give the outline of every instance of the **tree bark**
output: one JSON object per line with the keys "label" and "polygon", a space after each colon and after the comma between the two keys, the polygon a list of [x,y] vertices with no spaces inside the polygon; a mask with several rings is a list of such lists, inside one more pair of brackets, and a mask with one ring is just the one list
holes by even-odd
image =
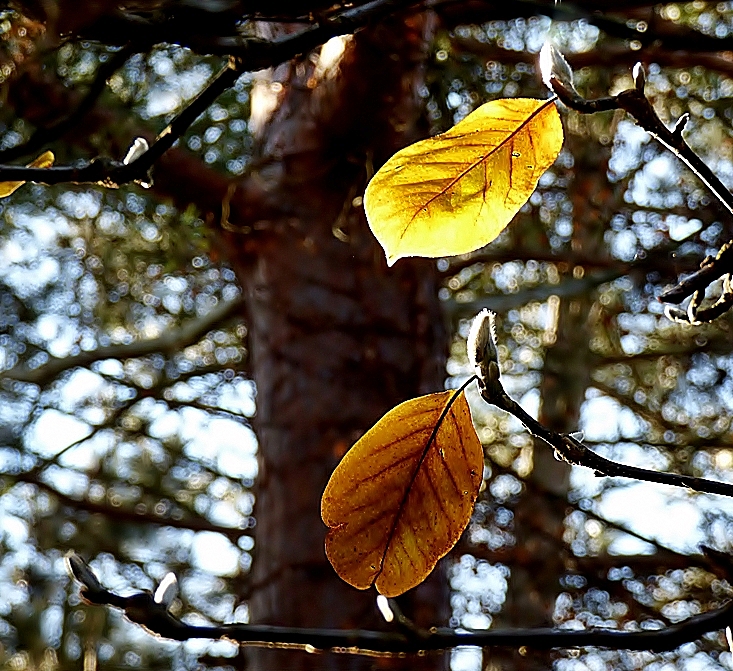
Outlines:
{"label": "tree bark", "polygon": [[[312,58],[278,67],[269,90],[278,93],[278,105],[261,134],[260,170],[249,179],[257,183],[269,214],[245,217],[234,207],[229,221],[231,258],[244,286],[252,370],[258,392],[255,426],[259,442],[259,473],[255,489],[257,526],[250,606],[251,622],[313,627],[380,627],[374,591],[359,592],[341,581],[326,560],[323,546],[326,529],[320,518],[320,498],[328,478],[344,452],[383,414],[402,400],[442,388],[447,337],[438,303],[435,263],[408,259],[388,270],[381,250],[366,226],[359,200],[371,169],[420,133],[421,108],[417,88],[421,82],[429,16],[391,21],[347,39],[338,72],[323,74]],[[319,657],[291,651],[251,650],[250,669],[371,668],[373,660],[335,656]],[[416,591],[406,612],[422,625],[431,626],[447,620],[447,584],[437,575]],[[441,657],[398,662],[411,668],[437,668]]]}
{"label": "tree bark", "polygon": [[[437,274],[434,261],[404,259],[388,270],[383,254],[367,226],[359,199],[372,172],[399,148],[426,135],[419,92],[433,19],[425,15],[391,19],[347,39],[339,67],[324,72],[313,56],[278,67],[270,89],[277,94],[277,106],[261,132],[255,170],[239,181],[229,181],[180,148],[169,150],[156,165],[154,190],[183,206],[194,202],[215,231],[212,254],[229,260],[243,285],[251,358],[248,363],[258,391],[258,411],[254,422],[259,442],[259,476],[255,487],[257,529],[249,602],[252,622],[311,627],[386,627],[375,607],[375,591],[359,592],[341,581],[327,562],[323,547],[326,529],[320,518],[320,498],[329,476],[345,451],[389,409],[405,399],[442,389],[448,338],[437,296]],[[371,668],[370,658],[308,655],[299,651],[251,650],[251,669]],[[406,614],[425,627],[447,622],[449,588],[440,567],[427,582],[402,601]],[[40,122],[49,112],[47,90],[60,91],[56,81],[30,66],[24,76],[27,86],[13,86],[14,101],[28,119]],[[80,146],[89,144],[90,128],[118,127],[120,121],[111,110],[96,108],[73,136]],[[394,662],[408,668],[436,668],[442,665],[442,655]],[[127,145],[114,145],[109,137],[108,153],[122,156]],[[74,105],[64,98],[61,110]]]}

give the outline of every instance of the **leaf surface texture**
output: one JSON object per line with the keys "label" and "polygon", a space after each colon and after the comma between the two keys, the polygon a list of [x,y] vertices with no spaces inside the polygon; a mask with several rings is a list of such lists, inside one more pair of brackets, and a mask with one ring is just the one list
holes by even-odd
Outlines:
{"label": "leaf surface texture", "polygon": [[324,522],[330,527],[326,540],[326,554],[340,577],[356,588],[366,589],[374,583],[378,591],[388,597],[399,595],[423,581],[438,562],[456,543],[469,521],[483,476],[483,452],[471,419],[470,411],[463,392],[448,391],[421,397],[405,402],[390,411],[349,450],[332,475],[323,495],[321,512]]}
{"label": "leaf surface texture", "polygon": [[553,100],[499,99],[484,104],[444,134],[418,142],[398,152],[378,171],[366,189],[364,204],[370,227],[384,249],[390,266],[399,258],[410,256],[440,257],[470,252],[492,241],[510,222],[535,189],[540,177],[553,163],[562,147],[563,133],[560,118]]}

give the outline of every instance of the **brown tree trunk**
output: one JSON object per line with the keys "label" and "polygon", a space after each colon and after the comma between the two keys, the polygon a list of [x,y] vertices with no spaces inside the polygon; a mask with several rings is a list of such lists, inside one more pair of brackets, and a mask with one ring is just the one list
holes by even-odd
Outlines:
{"label": "brown tree trunk", "polygon": [[[256,429],[259,441],[259,475],[256,485],[256,543],[249,602],[252,622],[294,626],[386,628],[375,607],[375,591],[360,592],[340,581],[326,559],[323,546],[326,529],[320,518],[320,496],[341,455],[384,413],[402,400],[442,389],[448,338],[437,297],[437,276],[435,262],[404,259],[388,270],[382,252],[367,226],[359,200],[370,174],[397,149],[425,135],[419,91],[432,24],[430,15],[388,20],[347,40],[339,68],[325,72],[309,57],[279,67],[270,90],[278,95],[278,105],[260,133],[258,169],[232,184],[181,148],[167,152],[156,167],[154,189],[183,205],[194,202],[219,234],[213,238],[213,252],[228,259],[238,274],[245,293],[250,352],[249,370],[258,387]],[[371,668],[375,660],[338,655],[318,656],[290,651],[253,649],[249,659],[251,669]],[[439,569],[401,604],[407,615],[423,626],[446,624],[449,615],[447,582]],[[120,122],[108,110],[99,108],[86,119],[78,139],[84,145],[92,127],[106,128]],[[20,94],[56,87],[37,68],[28,74],[34,85],[12,89]],[[442,656],[395,661],[407,669],[442,667]],[[31,98],[37,116],[45,112],[46,94]],[[109,153],[122,156],[126,146],[108,146]]]}
{"label": "brown tree trunk", "polygon": [[[252,177],[268,204],[268,219],[251,220],[233,207],[229,228],[239,231],[228,238],[246,297],[252,372],[258,388],[256,427],[259,443],[259,473],[256,486],[256,539],[250,604],[251,622],[313,627],[383,627],[375,607],[375,591],[360,592],[340,581],[326,560],[323,547],[326,530],[319,515],[321,492],[340,457],[382,414],[402,400],[442,388],[447,338],[438,304],[434,262],[406,260],[387,270],[384,256],[367,227],[359,201],[370,169],[419,133],[420,105],[416,90],[420,82],[425,49],[426,17],[397,20],[362,32],[347,42],[338,73],[326,75],[309,59],[279,67],[270,90],[279,94],[278,105],[261,135],[260,171]],[[252,669],[370,668],[374,660],[276,650],[253,650],[250,659]],[[437,625],[446,619],[447,585],[438,575],[417,592],[412,616],[423,625]],[[440,658],[433,657],[419,668],[437,668]],[[407,667],[416,668],[416,660],[407,660]]]}

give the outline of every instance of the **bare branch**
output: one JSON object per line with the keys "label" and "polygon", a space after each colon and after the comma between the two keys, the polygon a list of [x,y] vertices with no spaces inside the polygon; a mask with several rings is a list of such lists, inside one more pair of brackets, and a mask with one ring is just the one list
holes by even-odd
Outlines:
{"label": "bare branch", "polygon": [[104,157],[100,157],[76,166],[55,166],[47,168],[39,168],[19,166],[0,166],[0,181],[19,182],[34,182],[46,184],[73,183],[89,183],[112,188],[116,188],[123,184],[136,182],[146,184],[150,181],[148,173],[154,162],[168,150],[188,128],[214,101],[219,95],[232,86],[244,71],[240,62],[231,59],[209,84],[157,137],[148,149],[129,163]]}
{"label": "bare branch", "polygon": [[107,81],[127,60],[136,50],[130,46],[126,46],[118,51],[111,54],[108,60],[99,66],[94,80],[85,95],[72,112],[48,126],[37,128],[33,134],[25,143],[0,151],[0,164],[8,163],[28,155],[34,154],[49,143],[54,141],[76,126],[93,107],[107,86]]}
{"label": "bare branch", "polygon": [[733,601],[723,607],[658,630],[628,631],[593,629],[579,631],[550,628],[478,631],[459,631],[447,628],[414,631],[404,627],[394,632],[316,629],[240,624],[226,624],[210,626],[191,626],[173,616],[163,604],[157,603],[150,592],[141,592],[125,598],[104,588],[91,570],[78,555],[71,553],[67,558],[67,565],[74,578],[81,583],[81,594],[88,604],[113,606],[122,609],[129,620],[141,625],[154,635],[180,641],[199,638],[214,639],[224,638],[244,645],[295,647],[312,651],[321,650],[352,654],[401,654],[443,650],[466,645],[485,647],[527,647],[535,649],[598,647],[627,650],[667,651],[696,640],[706,633],[726,628],[733,614]]}
{"label": "bare branch", "polygon": [[554,449],[556,455],[570,464],[592,469],[599,476],[622,477],[686,488],[695,491],[729,496],[733,496],[733,484],[709,480],[692,476],[653,471],[618,463],[605,458],[589,449],[573,436],[561,434],[545,427],[532,417],[506,393],[501,383],[498,362],[487,369],[492,373],[478,378],[481,396],[487,402],[513,415],[526,427],[533,436],[541,439]]}
{"label": "bare branch", "polygon": [[[683,162],[703,183],[709,191],[728,212],[733,215],[733,195],[712,171],[690,147],[683,138],[683,132],[689,118],[688,114],[683,114],[671,130],[662,122],[644,92],[645,76],[641,63],[636,63],[633,70],[635,86],[615,96],[590,100],[582,97],[575,91],[565,86],[554,72],[548,73],[547,79],[553,91],[563,103],[572,109],[585,114],[616,109],[622,109],[632,116],[640,127],[644,129]],[[704,259],[699,271],[667,292],[661,299],[679,303],[692,293],[692,298],[686,311],[668,307],[666,315],[675,321],[697,324],[714,320],[733,306],[733,277],[730,273],[733,254],[730,242],[722,248],[714,260]],[[723,292],[711,307],[701,308],[705,295],[705,286],[725,275]]]}
{"label": "bare branch", "polygon": [[[673,287],[664,292],[659,298],[662,301],[675,304],[680,304],[689,296],[693,296],[692,302],[697,306],[702,298],[707,287],[721,277],[727,277],[729,283],[733,267],[733,243],[729,242],[722,246],[716,257],[709,257],[703,260],[699,269]],[[730,306],[730,291],[724,291],[717,303],[728,301],[721,313],[726,311]],[[697,308],[694,315],[701,321],[709,321],[703,318],[704,314]],[[708,312],[716,308],[717,304],[707,309]],[[685,317],[684,321],[688,321],[686,312]]]}
{"label": "bare branch", "polygon": [[76,166],[57,166],[42,168],[0,165],[0,182],[34,182],[46,184],[73,183],[88,183],[113,188],[129,183],[149,184],[149,171],[153,165],[182,135],[189,127],[220,95],[234,84],[241,74],[275,65],[309,51],[335,36],[353,32],[370,22],[409,6],[415,0],[374,0],[359,7],[349,9],[322,23],[280,40],[268,41],[254,38],[240,39],[224,46],[223,53],[236,54],[199,95],[159,134],[149,149],[129,163],[104,157],[100,157]]}
{"label": "bare branch", "polygon": [[586,99],[567,89],[553,73],[550,77],[552,90],[565,105],[581,113],[590,113],[620,109],[624,110],[634,118],[640,127],[647,131],[691,169],[725,208],[733,215],[733,196],[712,171],[687,144],[682,136],[683,124],[677,124],[671,132],[658,116],[651,103],[645,95],[643,89],[643,78],[641,65],[637,63],[634,69],[637,86],[611,97],[595,99]]}

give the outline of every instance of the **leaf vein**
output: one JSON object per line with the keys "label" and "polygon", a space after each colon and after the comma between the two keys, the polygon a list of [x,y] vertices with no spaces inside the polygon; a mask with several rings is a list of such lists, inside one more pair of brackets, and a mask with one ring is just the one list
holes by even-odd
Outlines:
{"label": "leaf vein", "polygon": [[507,142],[512,142],[519,132],[529,125],[534,119],[538,115],[550,105],[555,103],[553,99],[548,99],[545,103],[540,106],[528,117],[519,124],[516,129],[509,134],[500,144],[490,150],[487,154],[473,162],[464,170],[451,180],[441,192],[430,199],[414,212],[411,218],[404,226],[400,234],[399,239],[403,239],[407,230],[421,211],[427,210],[431,203],[443,195],[454,185],[462,179],[479,164],[486,161],[500,149],[505,147]]}

